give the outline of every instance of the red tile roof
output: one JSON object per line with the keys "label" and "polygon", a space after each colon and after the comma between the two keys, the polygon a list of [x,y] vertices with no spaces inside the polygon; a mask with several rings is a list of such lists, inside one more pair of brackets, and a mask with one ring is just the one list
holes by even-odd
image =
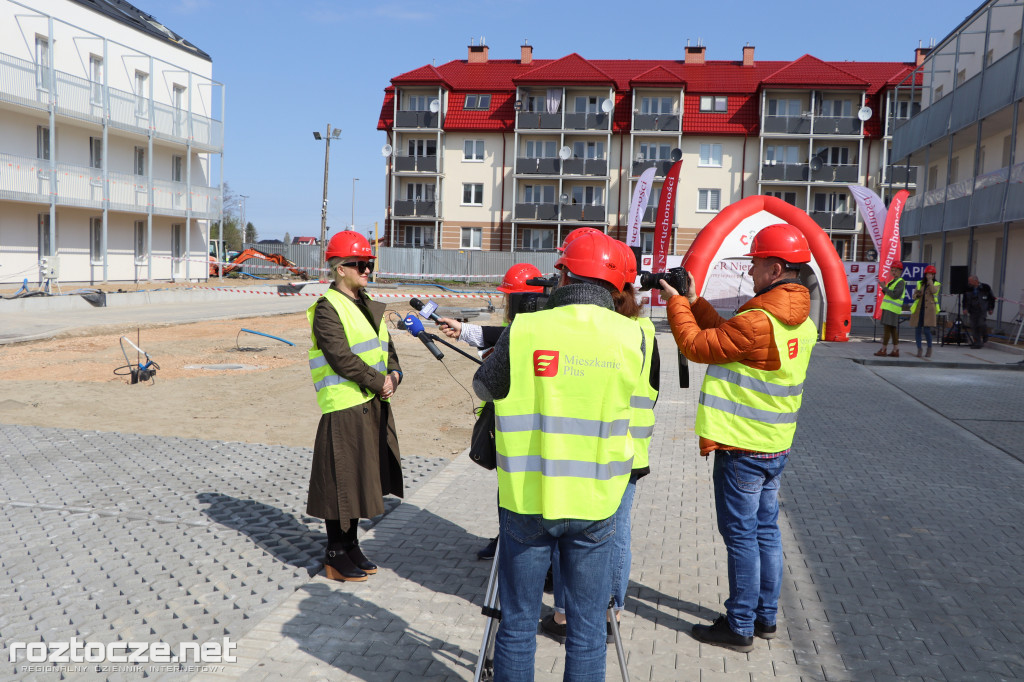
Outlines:
{"label": "red tile roof", "polygon": [[464,104],[466,93],[450,93],[448,100],[448,105],[445,117],[444,126],[445,130],[511,130],[514,126],[514,109],[515,93],[492,93],[490,109],[486,111],[476,110],[464,110]]}
{"label": "red tile roof", "polygon": [[785,66],[761,81],[764,87],[784,87],[809,88],[834,87],[864,90],[870,85],[867,81],[854,75],[848,71],[806,54],[795,61]]}
{"label": "red tile roof", "polygon": [[643,85],[656,86],[660,85],[680,87],[684,85],[683,79],[676,73],[671,72],[664,65],[659,65],[630,79],[630,85]]}
{"label": "red tile roof", "polygon": [[448,84],[437,68],[431,65],[427,65],[401,75],[392,79],[392,83],[399,84],[426,84],[443,85],[447,86]]}
{"label": "red tile roof", "polygon": [[[684,97],[683,118],[683,134],[756,135],[759,124],[759,96],[755,94],[727,94],[727,113],[700,112],[700,93],[687,90]],[[722,94],[719,92],[709,92],[704,94]]]}
{"label": "red tile roof", "polygon": [[586,60],[577,53],[572,53],[566,56],[535,68],[514,78],[516,84],[537,83],[564,83],[568,82],[586,84],[613,84],[613,79],[596,65],[596,62]]}

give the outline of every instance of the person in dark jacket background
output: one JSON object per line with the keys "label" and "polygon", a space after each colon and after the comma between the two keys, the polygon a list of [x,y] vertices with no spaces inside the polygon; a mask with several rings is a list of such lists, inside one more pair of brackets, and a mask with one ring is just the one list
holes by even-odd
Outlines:
{"label": "person in dark jacket background", "polygon": [[971,348],[980,348],[987,342],[988,338],[986,317],[994,311],[996,298],[989,284],[979,282],[978,276],[972,275],[968,279],[968,289],[962,296],[962,304],[964,312],[969,316],[972,338]]}

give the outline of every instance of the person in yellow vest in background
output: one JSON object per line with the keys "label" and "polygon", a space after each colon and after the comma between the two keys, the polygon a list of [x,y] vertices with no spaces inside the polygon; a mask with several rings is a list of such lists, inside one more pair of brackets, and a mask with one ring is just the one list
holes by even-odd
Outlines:
{"label": "person in yellow vest in background", "polygon": [[690,361],[708,364],[700,395],[695,428],[702,456],[715,452],[713,478],[718,528],[727,549],[729,596],[725,603],[726,613],[710,625],[695,624],[691,631],[696,640],[745,652],[753,649],[753,635],[769,640],[777,635],[777,607],[783,575],[783,550],[778,524],[778,495],[781,478],[793,440],[805,376],[817,333],[810,319],[810,291],[797,279],[801,265],[812,260],[807,240],[798,229],[785,223],[764,227],[754,236],[749,254],[755,295],[730,319],[721,318],[708,302],[696,295],[692,274],[684,296],[661,281],[668,298],[667,316],[678,347]]}
{"label": "person in yellow vest in background", "polygon": [[899,357],[899,318],[902,308],[905,289],[905,282],[902,276],[904,267],[901,261],[894,261],[890,269],[893,278],[886,284],[879,281],[878,285],[884,293],[882,304],[883,344],[881,349],[873,354],[877,356],[887,356],[886,349],[890,337],[893,343],[893,351],[887,355],[893,357]]}
{"label": "person in yellow vest in background", "polygon": [[936,326],[937,316],[940,311],[940,301],[941,283],[935,279],[936,269],[932,264],[925,267],[923,277],[914,291],[914,299],[910,312],[910,322],[915,330],[915,338],[918,358],[922,357],[922,333],[926,337],[927,345],[926,357],[932,357],[932,328]]}
{"label": "person in yellow vest in background", "polygon": [[562,274],[545,310],[518,317],[499,338],[494,351],[474,375],[474,390],[481,399],[495,401],[497,462],[500,514],[498,561],[498,586],[502,617],[495,641],[494,662],[495,682],[534,680],[534,660],[544,581],[554,546],[558,547],[568,620],[564,680],[604,680],[606,652],[606,613],[611,593],[611,560],[616,530],[616,516],[633,467],[633,451],[629,436],[632,397],[639,392],[645,357],[644,335],[637,322],[615,312],[613,296],[626,283],[618,250],[605,234],[586,234],[572,241],[556,264]]}
{"label": "person in yellow vest in background", "polygon": [[362,553],[357,540],[358,520],[384,514],[383,494],[404,495],[398,440],[389,401],[403,377],[384,319],[385,305],[371,300],[365,291],[375,258],[366,237],[354,231],[342,231],[331,237],[325,253],[334,281],[327,290],[307,311],[312,343],[309,353],[309,365],[318,403],[322,412],[314,446],[306,514],[325,519],[328,543],[325,561],[327,578],[345,581],[364,581],[379,568]]}

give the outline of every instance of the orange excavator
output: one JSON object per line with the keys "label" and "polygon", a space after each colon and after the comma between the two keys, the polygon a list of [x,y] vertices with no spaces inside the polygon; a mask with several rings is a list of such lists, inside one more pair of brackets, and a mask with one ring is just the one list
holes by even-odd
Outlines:
{"label": "orange excavator", "polygon": [[[226,265],[222,266],[224,275],[239,269],[248,261],[255,259],[265,261],[269,264],[274,264],[286,268],[304,280],[310,279],[308,273],[304,270],[296,267],[295,263],[279,254],[267,254],[255,249],[249,248],[242,251]],[[220,271],[215,258],[210,256],[209,275],[214,278],[219,275]]]}

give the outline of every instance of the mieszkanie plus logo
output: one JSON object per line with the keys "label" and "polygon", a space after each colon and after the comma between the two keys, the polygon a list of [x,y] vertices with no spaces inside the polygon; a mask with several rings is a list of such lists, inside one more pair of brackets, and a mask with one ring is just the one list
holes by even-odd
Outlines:
{"label": "mieszkanie plus logo", "polygon": [[549,377],[556,376],[558,372],[559,351],[536,350],[533,355],[533,359],[535,376],[544,377]]}
{"label": "mieszkanie plus logo", "polygon": [[223,667],[209,664],[236,663],[236,657],[230,651],[238,646],[227,637],[218,642],[183,642],[173,646],[165,642],[84,642],[73,636],[70,641],[50,642],[9,642],[9,663],[20,663],[24,672],[85,672],[95,666],[73,666],[67,664],[99,664],[94,667],[106,671],[129,672],[145,670],[149,672],[162,671],[219,672]]}

